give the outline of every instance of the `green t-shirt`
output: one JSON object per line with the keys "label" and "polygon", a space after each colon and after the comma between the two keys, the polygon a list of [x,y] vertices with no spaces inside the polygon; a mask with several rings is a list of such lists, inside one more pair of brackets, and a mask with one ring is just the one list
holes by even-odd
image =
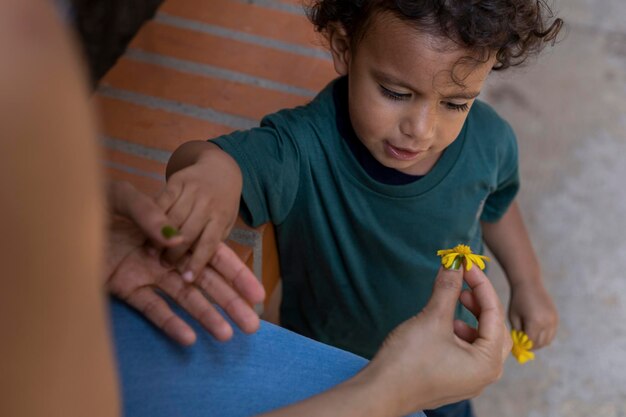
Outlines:
{"label": "green t-shirt", "polygon": [[[480,221],[497,221],[508,208],[519,188],[516,140],[510,126],[487,105],[479,101],[475,102],[458,137],[445,151],[431,171],[419,180],[403,185],[386,185],[371,178],[355,158],[342,135],[342,126],[349,125],[346,111],[337,91],[339,83],[335,80],[307,105],[277,112],[264,118],[259,128],[237,132],[215,139],[215,143],[234,157],[243,171],[242,215],[250,225],[257,226],[269,221],[275,224],[283,285],[281,323],[284,327],[325,343],[371,358],[389,332],[400,323],[420,311],[429,299],[440,261],[435,252],[461,243],[470,245],[477,253],[483,250]],[[469,311],[459,307],[457,316],[471,323],[475,322]]]}

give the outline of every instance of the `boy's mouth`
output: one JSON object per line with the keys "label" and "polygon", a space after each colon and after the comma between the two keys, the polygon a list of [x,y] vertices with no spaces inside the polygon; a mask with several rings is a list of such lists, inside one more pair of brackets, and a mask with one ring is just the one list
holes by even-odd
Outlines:
{"label": "boy's mouth", "polygon": [[405,161],[414,159],[424,152],[423,150],[414,151],[401,148],[391,145],[388,141],[384,141],[384,148],[387,155],[392,158],[399,160]]}

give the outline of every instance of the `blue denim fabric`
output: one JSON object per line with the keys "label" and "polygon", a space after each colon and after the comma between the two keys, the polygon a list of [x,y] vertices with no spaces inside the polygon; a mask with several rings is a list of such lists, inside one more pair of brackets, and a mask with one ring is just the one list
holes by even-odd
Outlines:
{"label": "blue denim fabric", "polygon": [[[353,376],[367,363],[365,359],[344,351],[319,343],[263,321],[259,331],[252,335],[244,335],[236,329],[232,340],[225,343],[217,342],[184,312],[173,307],[197,332],[199,340],[191,347],[182,347],[171,341],[133,309],[113,299],[109,305],[123,399],[123,415],[130,417],[189,417],[212,416],[229,417],[248,416],[267,411],[301,400],[321,392]],[[417,412],[416,417],[425,415]]]}
{"label": "blue denim fabric", "polygon": [[475,417],[471,404],[470,400],[466,400],[450,404],[431,410],[423,410],[427,417]]}

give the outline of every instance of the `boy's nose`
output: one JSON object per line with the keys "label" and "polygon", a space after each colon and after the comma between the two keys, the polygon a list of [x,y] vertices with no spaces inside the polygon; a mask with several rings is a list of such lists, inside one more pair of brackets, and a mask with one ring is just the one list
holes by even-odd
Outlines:
{"label": "boy's nose", "polygon": [[437,122],[437,117],[434,111],[426,106],[416,111],[411,112],[403,117],[400,124],[400,129],[401,133],[422,144],[430,144],[434,135]]}

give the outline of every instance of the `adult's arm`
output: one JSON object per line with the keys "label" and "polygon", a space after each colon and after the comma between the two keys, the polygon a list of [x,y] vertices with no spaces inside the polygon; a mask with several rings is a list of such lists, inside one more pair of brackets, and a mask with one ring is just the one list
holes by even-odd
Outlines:
{"label": "adult's arm", "polygon": [[[475,396],[501,376],[504,362],[511,348],[511,342],[505,325],[503,308],[494,289],[484,274],[477,267],[467,272],[440,270],[430,301],[421,313],[401,325],[393,331],[371,363],[353,378],[326,392],[302,402],[264,415],[268,417],[309,416],[329,415],[345,417],[376,416],[401,416],[420,409],[428,409]],[[478,317],[479,325],[477,330],[471,329],[459,321],[453,321],[455,304],[461,293],[463,276],[473,292],[464,292],[460,301]]]}
{"label": "adult's arm", "polygon": [[10,0],[0,2],[0,156],[0,188],[3,194],[0,210],[3,237],[0,252],[2,271],[0,282],[0,323],[3,333],[0,353],[0,416],[62,415],[69,417],[95,416],[108,417],[117,415],[119,402],[105,314],[104,297],[100,275],[102,269],[104,205],[94,126],[82,72],[68,34],[59,23],[50,0]]}

